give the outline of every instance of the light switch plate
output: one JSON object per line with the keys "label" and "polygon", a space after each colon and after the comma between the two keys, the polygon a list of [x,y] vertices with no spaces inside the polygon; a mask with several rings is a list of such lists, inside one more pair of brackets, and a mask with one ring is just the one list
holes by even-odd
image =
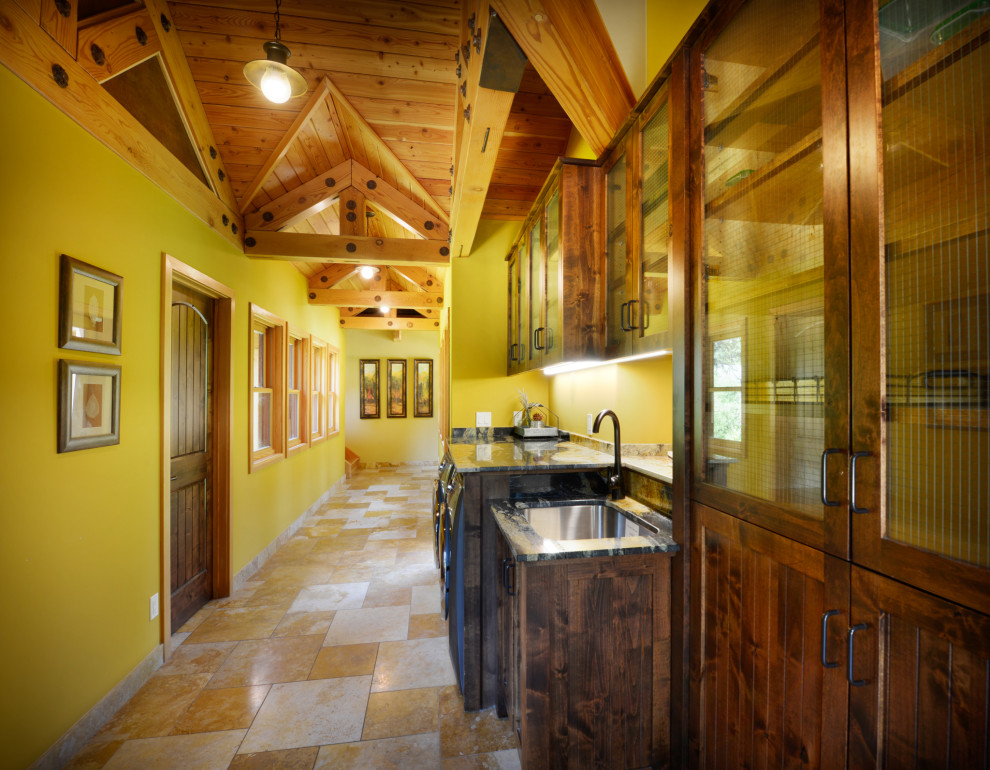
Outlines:
{"label": "light switch plate", "polygon": [[157,593],[150,597],[150,620],[153,620],[158,617],[159,613],[159,594]]}
{"label": "light switch plate", "polygon": [[491,412],[476,412],[476,427],[479,428],[491,427]]}

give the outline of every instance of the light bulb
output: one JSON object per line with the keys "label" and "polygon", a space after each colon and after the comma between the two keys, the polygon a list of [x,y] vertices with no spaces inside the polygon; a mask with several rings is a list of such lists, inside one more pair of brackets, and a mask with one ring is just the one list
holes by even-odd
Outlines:
{"label": "light bulb", "polygon": [[383,314],[383,315],[388,313],[390,311],[390,307],[386,305],[382,305],[380,309]]}
{"label": "light bulb", "polygon": [[280,104],[286,102],[291,95],[291,85],[287,76],[278,67],[272,66],[268,66],[261,80],[260,87],[262,92],[269,101]]}
{"label": "light bulb", "polygon": [[374,269],[369,266],[363,266],[360,270],[360,274],[362,278],[366,279],[370,279],[374,274]]}

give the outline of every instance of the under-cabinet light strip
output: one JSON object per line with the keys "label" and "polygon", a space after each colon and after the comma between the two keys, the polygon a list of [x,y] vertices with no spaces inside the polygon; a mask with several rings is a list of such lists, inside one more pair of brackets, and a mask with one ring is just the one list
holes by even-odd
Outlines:
{"label": "under-cabinet light strip", "polygon": [[543,369],[545,375],[550,376],[603,366],[623,363],[668,355],[672,355],[672,350],[664,349],[656,351],[615,359],[590,361],[566,362],[550,366]]}

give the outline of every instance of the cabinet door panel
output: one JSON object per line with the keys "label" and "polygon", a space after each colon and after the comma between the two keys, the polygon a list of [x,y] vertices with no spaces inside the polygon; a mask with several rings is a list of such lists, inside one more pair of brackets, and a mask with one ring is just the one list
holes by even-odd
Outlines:
{"label": "cabinet door panel", "polygon": [[855,638],[853,677],[865,681],[863,686],[850,687],[850,767],[922,767],[967,768],[988,766],[990,734],[990,618],[968,610],[853,565],[852,570],[853,622],[867,626]]}
{"label": "cabinet door panel", "polygon": [[560,362],[564,335],[562,320],[561,289],[562,284],[561,265],[561,213],[560,188],[551,195],[546,205],[545,214],[546,237],[544,323],[542,362],[543,366]]}
{"label": "cabinet door panel", "polygon": [[[835,84],[833,67],[843,68],[842,28],[823,27],[823,17],[841,10],[815,0],[750,0],[699,40],[693,53],[693,74],[702,107],[698,112],[703,182],[699,285],[702,294],[700,387],[696,395],[696,433],[704,436],[695,465],[698,500],[722,507],[718,490],[748,497],[747,518],[780,533],[843,557],[848,552],[842,451],[847,447],[848,318],[846,311],[848,255],[844,238],[847,191],[844,175],[825,177],[825,161],[843,163],[846,137],[844,88]],[[827,447],[840,451],[827,465],[828,485],[822,483],[822,456]],[[823,504],[823,487],[827,495],[835,507]],[[831,76],[823,82],[823,66]]]}
{"label": "cabinet door panel", "polygon": [[668,315],[668,260],[671,235],[670,224],[669,181],[670,123],[666,93],[662,93],[642,129],[641,144],[641,191],[642,198],[640,224],[642,230],[638,279],[639,285],[638,330],[634,345],[637,352],[670,347]]}
{"label": "cabinet door panel", "polygon": [[606,268],[606,357],[616,357],[625,353],[629,344],[628,329],[628,302],[631,298],[627,283],[627,246],[626,231],[627,209],[627,170],[626,155],[622,154],[605,174]]}
{"label": "cabinet door panel", "polygon": [[[969,12],[950,19],[940,3],[921,4],[911,21],[912,35],[902,34],[904,0],[897,0],[877,11],[870,2],[848,3],[851,137],[852,209],[862,213],[853,226],[853,380],[855,384],[852,451],[862,453],[853,486],[861,513],[854,515],[853,560],[983,612],[990,612],[990,316],[990,158],[990,103],[982,96],[990,91],[990,13]],[[881,41],[877,58],[874,37]]]}
{"label": "cabinet door panel", "polygon": [[[841,669],[824,669],[821,660],[822,617],[826,609],[841,609],[847,604],[847,568],[836,559],[709,508],[694,507],[693,585],[698,587],[693,624],[699,642],[692,661],[693,679],[691,765],[700,767],[809,765],[822,766],[844,755],[844,693]],[[841,618],[833,618],[828,628],[827,656],[841,658]]]}

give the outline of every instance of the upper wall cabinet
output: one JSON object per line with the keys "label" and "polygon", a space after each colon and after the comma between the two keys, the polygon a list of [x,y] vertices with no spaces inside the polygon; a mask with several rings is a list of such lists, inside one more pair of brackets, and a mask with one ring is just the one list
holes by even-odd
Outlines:
{"label": "upper wall cabinet", "polygon": [[601,354],[604,296],[600,273],[603,257],[599,224],[602,208],[600,168],[596,164],[568,159],[559,159],[509,255],[509,299],[508,370],[510,374],[564,362],[599,358]]}
{"label": "upper wall cabinet", "polygon": [[668,258],[671,235],[668,193],[670,142],[670,119],[667,90],[664,86],[648,104],[606,162],[606,209],[605,213],[607,308],[605,357],[612,358],[671,347],[668,317]]}

